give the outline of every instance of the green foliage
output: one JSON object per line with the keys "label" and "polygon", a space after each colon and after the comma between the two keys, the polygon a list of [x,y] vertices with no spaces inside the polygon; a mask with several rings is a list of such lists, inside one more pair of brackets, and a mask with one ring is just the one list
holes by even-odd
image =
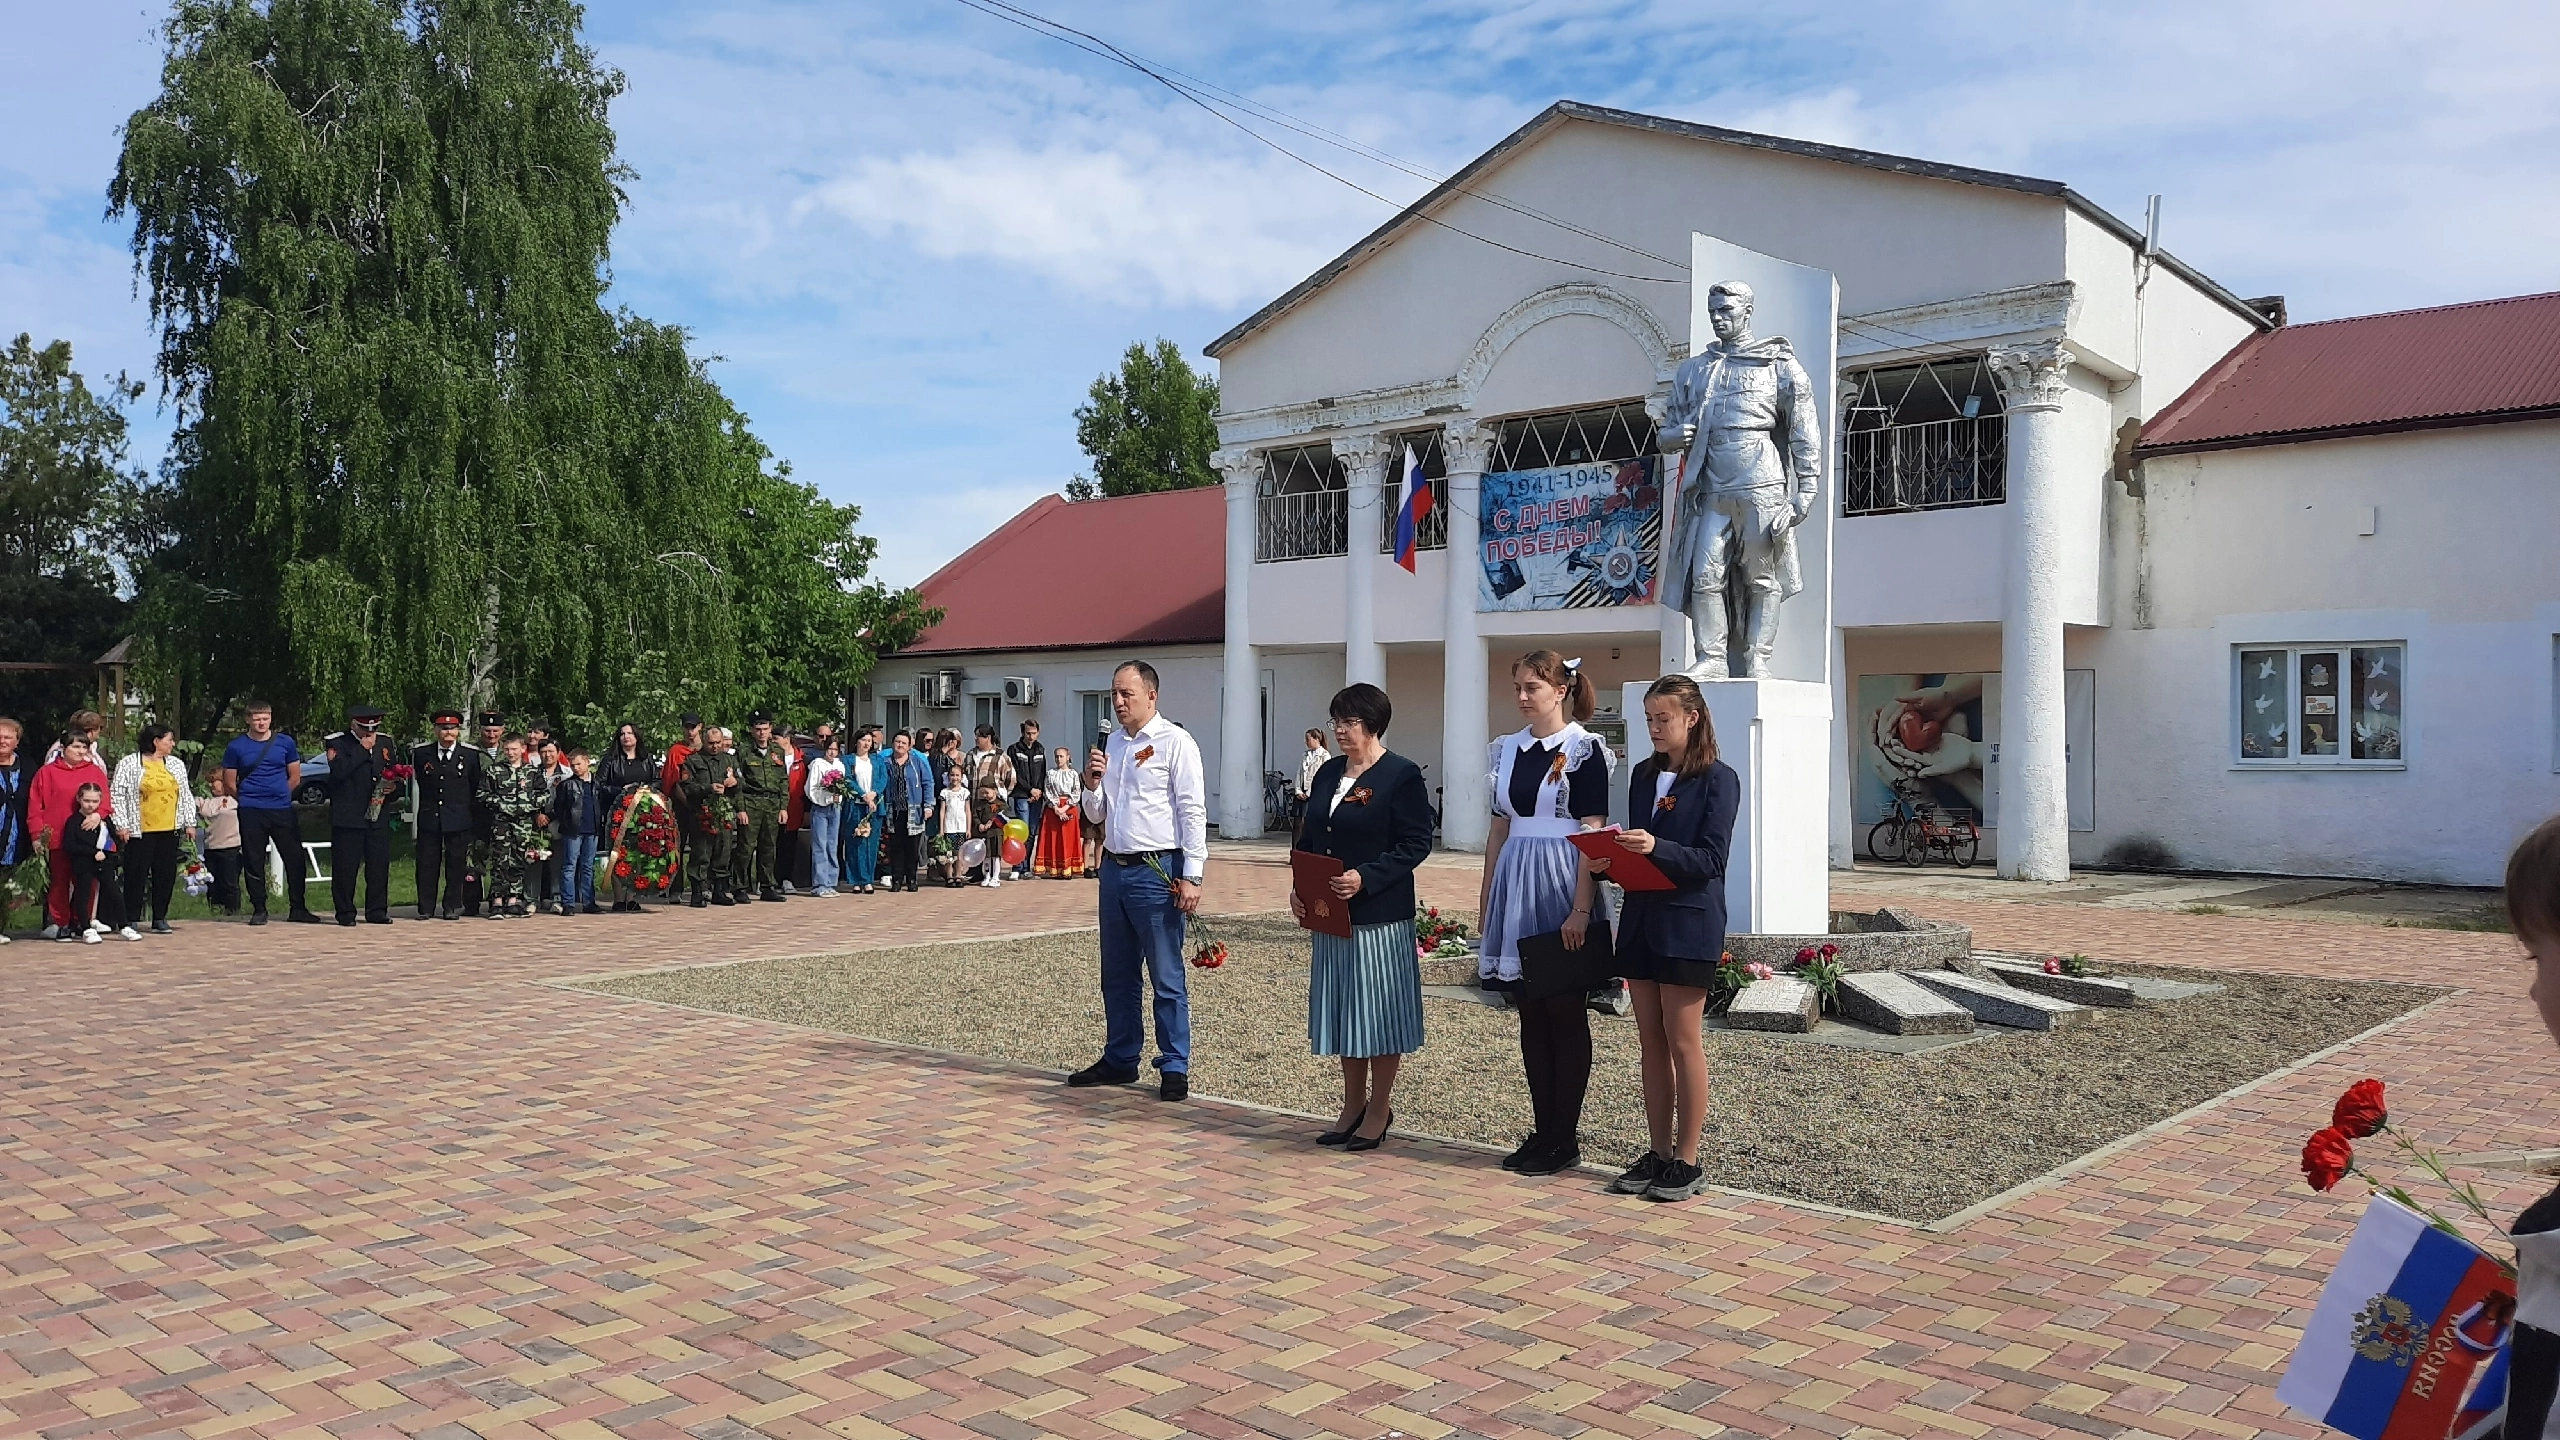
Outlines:
{"label": "green foliage", "polygon": [[1093,463],[1093,476],[1077,476],[1067,487],[1070,498],[1081,499],[1193,488],[1219,483],[1209,461],[1218,439],[1214,418],[1219,402],[1218,382],[1193,370],[1173,342],[1159,337],[1151,350],[1135,342],[1127,348],[1117,374],[1105,373],[1092,382],[1087,403],[1075,409],[1078,443]]}
{"label": "green foliage", "polygon": [[[113,559],[134,556],[132,518],[143,506],[142,476],[126,465],[127,427],[123,409],[142,389],[121,376],[94,392],[73,365],[71,346],[58,340],[40,349],[23,333],[0,356],[0,660],[88,666],[127,634],[130,605],[116,593]],[[94,703],[97,675],[86,668],[60,672],[0,671],[0,713],[20,717],[38,737],[51,734],[70,711]]]}
{"label": "green foliage", "polygon": [[160,375],[180,411],[161,526],[170,543],[140,577],[146,684],[189,729],[207,726],[251,690],[278,701],[290,727],[328,722],[353,700],[381,702],[405,725],[445,703],[559,718],[588,704],[614,716],[676,696],[710,714],[759,704],[832,710],[878,655],[922,628],[913,601],[862,581],[872,555],[851,508],[831,506],[778,468],[675,329],[603,307],[610,235],[624,199],[608,107],[624,83],[581,43],[577,5],[552,0],[181,0],[168,23],[162,94],[130,120],[110,203],[134,217],[134,249],[161,332]]}

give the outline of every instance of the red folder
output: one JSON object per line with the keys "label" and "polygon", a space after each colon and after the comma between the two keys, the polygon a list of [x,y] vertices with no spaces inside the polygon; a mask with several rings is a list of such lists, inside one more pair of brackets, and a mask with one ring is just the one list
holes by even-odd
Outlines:
{"label": "red folder", "polygon": [[1602,830],[1577,832],[1567,838],[1589,858],[1611,862],[1604,876],[1630,892],[1672,891],[1678,887],[1646,857],[1626,849],[1616,842],[1621,827],[1613,826]]}
{"label": "red folder", "polygon": [[1348,902],[1332,892],[1329,882],[1345,872],[1345,864],[1335,858],[1293,848],[1290,855],[1294,890],[1303,910],[1302,928],[1347,939],[1353,934]]}

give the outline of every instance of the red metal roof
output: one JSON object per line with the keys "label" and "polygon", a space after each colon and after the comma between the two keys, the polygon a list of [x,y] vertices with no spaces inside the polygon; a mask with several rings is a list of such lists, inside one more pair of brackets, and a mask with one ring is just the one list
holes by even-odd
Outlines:
{"label": "red metal roof", "polygon": [[2163,453],[2560,415],[2560,292],[2286,326],[2245,340],[2144,427],[2139,449]]}
{"label": "red metal roof", "polygon": [[944,619],[901,654],[916,655],[1219,642],[1223,640],[1225,519],[1223,486],[1076,502],[1045,495],[933,574],[919,588],[925,603],[943,609]]}

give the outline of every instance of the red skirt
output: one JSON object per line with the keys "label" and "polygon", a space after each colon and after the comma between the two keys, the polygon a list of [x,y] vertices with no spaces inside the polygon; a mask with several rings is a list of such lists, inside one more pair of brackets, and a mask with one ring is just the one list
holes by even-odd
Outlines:
{"label": "red skirt", "polygon": [[1075,878],[1083,874],[1083,846],[1078,807],[1071,806],[1062,818],[1054,806],[1043,803],[1033,870],[1037,876],[1053,878]]}

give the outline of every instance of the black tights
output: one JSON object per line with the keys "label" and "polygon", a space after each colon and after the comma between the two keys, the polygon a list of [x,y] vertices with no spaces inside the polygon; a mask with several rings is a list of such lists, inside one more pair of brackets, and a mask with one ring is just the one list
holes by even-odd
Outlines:
{"label": "black tights", "polygon": [[1541,1000],[1522,999],[1519,1005],[1522,1057],[1533,1106],[1537,1137],[1558,1146],[1578,1144],[1578,1128],[1592,1067],[1593,1050],[1584,995],[1577,991]]}

